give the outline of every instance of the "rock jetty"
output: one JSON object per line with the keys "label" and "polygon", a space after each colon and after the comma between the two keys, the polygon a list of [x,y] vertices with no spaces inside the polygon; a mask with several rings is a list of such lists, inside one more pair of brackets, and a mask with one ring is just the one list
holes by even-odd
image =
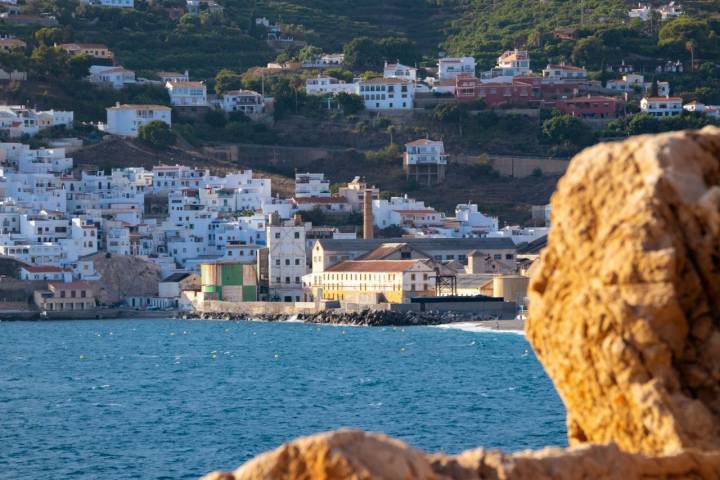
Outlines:
{"label": "rock jetty", "polygon": [[536,480],[613,479],[720,479],[720,128],[708,127],[702,130],[636,137],[621,143],[599,144],[574,157],[552,200],[552,229],[539,267],[531,279],[527,336],[567,407],[569,449],[552,448],[510,454],[482,449],[468,450],[458,455],[428,454],[383,435],[343,430],[298,439],[251,460],[232,473],[211,473],[205,480],[305,479]]}
{"label": "rock jetty", "polygon": [[374,310],[368,309],[355,312],[350,312],[336,309],[309,314],[301,314],[290,316],[286,314],[259,314],[200,312],[191,312],[180,314],[179,318],[186,319],[219,320],[234,320],[238,321],[249,320],[256,320],[272,322],[279,322],[291,320],[302,321],[308,323],[365,326],[399,326],[434,325],[458,322],[463,322],[487,320],[495,320],[485,315],[466,313],[428,311],[424,312],[401,312],[386,310]]}

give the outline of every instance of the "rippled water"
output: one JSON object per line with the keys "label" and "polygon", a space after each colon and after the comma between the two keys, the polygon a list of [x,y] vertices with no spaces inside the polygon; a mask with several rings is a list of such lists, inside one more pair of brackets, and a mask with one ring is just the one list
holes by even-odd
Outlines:
{"label": "rippled water", "polygon": [[513,450],[565,443],[564,409],[551,384],[522,335],[430,327],[398,328],[369,328],[257,323],[161,320],[126,320],[118,321],[34,322],[0,322],[0,478],[119,479],[196,478],[213,469],[232,469],[250,457],[300,435],[343,427],[385,432],[426,450],[452,452],[482,445]]}

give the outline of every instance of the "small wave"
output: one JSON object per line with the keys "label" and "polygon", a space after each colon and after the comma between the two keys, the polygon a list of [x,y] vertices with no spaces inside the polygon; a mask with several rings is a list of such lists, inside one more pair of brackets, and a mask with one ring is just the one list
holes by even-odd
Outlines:
{"label": "small wave", "polygon": [[519,335],[524,336],[525,334],[523,330],[510,330],[499,328],[494,328],[494,323],[491,321],[483,321],[481,322],[461,322],[448,324],[434,325],[433,328],[460,330],[475,333],[502,333]]}

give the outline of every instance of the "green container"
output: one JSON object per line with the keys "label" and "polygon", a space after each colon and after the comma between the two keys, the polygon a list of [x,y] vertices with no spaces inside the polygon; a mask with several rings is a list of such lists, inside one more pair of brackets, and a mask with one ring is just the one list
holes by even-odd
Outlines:
{"label": "green container", "polygon": [[239,286],[243,285],[243,264],[223,264],[221,268],[221,282],[223,286]]}

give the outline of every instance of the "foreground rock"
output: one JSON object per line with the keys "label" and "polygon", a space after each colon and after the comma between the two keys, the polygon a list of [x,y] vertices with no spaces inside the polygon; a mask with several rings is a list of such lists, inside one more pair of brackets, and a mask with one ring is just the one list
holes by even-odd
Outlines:
{"label": "foreground rock", "polygon": [[527,330],[529,339],[567,406],[570,448],[508,454],[480,449],[467,451],[457,456],[429,455],[381,435],[341,431],[299,439],[248,462],[233,473],[212,473],[206,479],[463,479],[533,480],[556,479],[720,479],[720,128],[707,128],[700,132],[687,132],[634,138],[622,143],[598,145],[575,157],[552,200],[553,229],[530,288],[531,307]]}
{"label": "foreground rock", "polygon": [[720,452],[686,451],[665,456],[649,456],[624,452],[614,445],[591,445],[568,449],[554,448],[510,454],[494,450],[477,449],[467,451],[457,456],[431,455],[410,447],[402,442],[383,435],[347,430],[341,430],[298,439],[250,461],[233,472],[215,472],[205,476],[203,480],[301,480],[321,479],[394,480],[400,479],[429,480],[474,480],[489,479],[522,480],[568,480],[591,479],[621,480],[636,479],[710,479],[720,477]]}
{"label": "foreground rock", "polygon": [[621,143],[596,146],[575,157],[552,200],[552,229],[540,268],[532,278],[529,295],[531,306],[527,329],[528,337],[567,407],[570,444],[615,442],[624,450],[649,453],[673,452],[685,447],[712,449],[720,447],[720,174],[720,129],[708,129],[701,131],[637,137]]}

